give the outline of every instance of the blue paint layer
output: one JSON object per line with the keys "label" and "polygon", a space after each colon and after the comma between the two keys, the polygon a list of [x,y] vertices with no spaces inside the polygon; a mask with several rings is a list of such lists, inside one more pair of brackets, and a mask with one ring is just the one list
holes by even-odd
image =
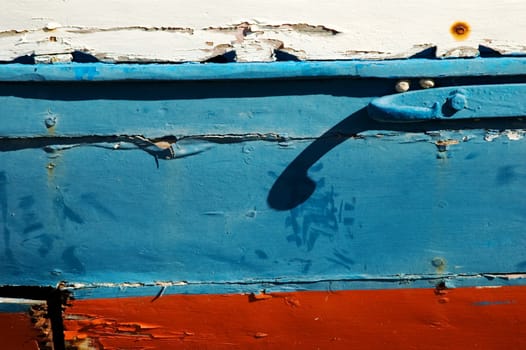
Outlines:
{"label": "blue paint layer", "polygon": [[169,81],[180,80],[231,80],[235,79],[304,78],[347,77],[372,78],[407,78],[469,76],[498,76],[523,75],[526,68],[526,58],[516,57],[504,57],[500,58],[484,58],[437,60],[423,59],[380,61],[325,61],[297,62],[206,64],[196,63],[174,64],[126,64],[80,63],[44,65],[0,64],[0,81],[68,81],[165,80]]}
{"label": "blue paint layer", "polygon": [[290,142],[285,149],[277,143],[259,142],[220,145],[196,156],[161,163],[158,169],[150,155],[139,150],[114,150],[111,145],[81,146],[49,155],[40,149],[1,153],[4,253],[2,257],[3,283],[32,284],[54,284],[61,280],[84,282],[150,282],[158,280],[205,282],[234,282],[281,279],[294,280],[339,279],[344,278],[371,279],[400,274],[440,274],[432,259],[439,256],[447,262],[444,271],[454,273],[513,272],[526,258],[523,251],[524,199],[526,193],[522,184],[526,167],[512,159],[525,159],[524,141],[511,142],[505,138],[487,142],[482,131],[472,131],[458,136],[476,135],[478,139],[451,146],[447,152],[439,152],[432,142],[402,142],[394,137],[350,139],[307,170],[316,188],[304,202],[287,209],[270,207],[266,200],[270,190],[287,164],[310,145],[309,141]]}
{"label": "blue paint layer", "polygon": [[[366,83],[353,79],[311,79],[299,81],[291,80],[240,81],[160,82],[70,83],[54,83],[36,84],[29,87],[24,83],[6,83],[0,85],[0,113],[3,125],[0,129],[0,136],[8,137],[112,135],[141,135],[151,137],[171,135],[183,136],[209,134],[225,135],[229,134],[268,133],[302,137],[315,137],[323,133],[328,125],[337,123],[368,102],[368,95],[376,93],[390,93],[393,89],[388,84],[372,81]],[[45,122],[52,117],[55,125],[50,129]],[[327,113],[326,107],[330,103],[336,113]]]}
{"label": "blue paint layer", "polygon": [[[346,64],[367,67],[366,62],[296,63],[290,67],[307,71],[305,79],[220,79],[221,65],[143,66],[142,75],[164,67],[168,81],[131,81],[97,82],[12,82],[0,84],[0,271],[0,284],[53,285],[64,280],[71,283],[108,284],[112,289],[125,282],[147,283],[155,289],[155,281],[186,281],[185,292],[251,291],[265,287],[283,290],[331,288],[339,289],[399,287],[400,282],[421,286],[444,278],[463,285],[486,283],[488,273],[517,273],[526,267],[524,248],[526,156],[524,121],[513,119],[434,121],[427,123],[389,123],[371,119],[366,108],[375,97],[393,94],[399,67],[411,67],[429,76],[416,61],[369,63],[368,69],[385,78],[328,77],[326,71]],[[104,80],[120,79],[127,66],[96,65],[37,66],[35,68]],[[436,78],[443,87],[522,81],[523,76],[492,77],[461,76]],[[523,61],[475,60],[431,61],[440,69],[476,66],[521,65]],[[249,66],[256,69],[280,71],[281,63]],[[178,81],[171,69],[185,71],[188,78]],[[317,64],[324,69],[325,78],[315,78]],[[523,280],[499,279],[498,283],[523,284]],[[232,77],[250,65],[234,65]],[[200,81],[187,81],[200,71]]]}

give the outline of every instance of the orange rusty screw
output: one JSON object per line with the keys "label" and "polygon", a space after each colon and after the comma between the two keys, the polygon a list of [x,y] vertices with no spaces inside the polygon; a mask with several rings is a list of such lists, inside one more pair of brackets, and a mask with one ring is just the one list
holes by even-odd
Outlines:
{"label": "orange rusty screw", "polygon": [[469,36],[471,29],[468,23],[464,22],[456,22],[451,26],[450,31],[453,37],[457,40],[465,40]]}

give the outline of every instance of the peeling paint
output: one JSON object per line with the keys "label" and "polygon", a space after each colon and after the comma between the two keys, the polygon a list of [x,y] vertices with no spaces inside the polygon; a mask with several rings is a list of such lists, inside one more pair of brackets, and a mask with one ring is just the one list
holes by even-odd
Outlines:
{"label": "peeling paint", "polygon": [[[417,340],[419,346],[428,349],[454,348],[463,349],[479,343],[488,348],[499,348],[510,345],[514,348],[524,348],[524,337],[516,337],[522,325],[518,320],[524,312],[524,287],[483,288],[467,288],[434,290],[429,288],[415,289],[371,290],[332,292],[327,291],[313,292],[275,293],[273,298],[260,302],[250,302],[242,295],[168,295],[162,304],[149,304],[146,298],[134,298],[83,300],[74,301],[65,316],[66,337],[69,346],[80,346],[89,343],[88,349],[136,348],[155,349],[178,348],[240,348],[263,349],[271,348],[290,349],[312,347],[339,349],[359,348],[366,344],[368,348],[383,349],[387,343],[399,348],[412,348]],[[468,332],[476,337],[465,337]],[[342,329],[341,324],[352,325]],[[415,328],[419,331],[415,341]],[[292,305],[286,300],[295,300]],[[232,310],[237,310],[233,318]]]}
{"label": "peeling paint", "polygon": [[486,277],[492,279],[496,278],[506,280],[517,280],[524,279],[526,278],[526,274],[520,273],[500,273],[498,274],[485,274]]}
{"label": "peeling paint", "polygon": [[503,136],[507,138],[508,140],[513,141],[517,141],[522,139],[526,133],[526,130],[522,129],[512,130],[507,129],[505,130],[488,130],[484,136],[484,140],[490,142],[494,141],[494,140]]}
{"label": "peeling paint", "polygon": [[[518,215],[506,206],[522,196],[519,185],[509,192],[509,184],[519,183],[524,171],[512,159],[522,159],[522,147],[509,147],[511,141],[523,140],[523,121],[468,121],[394,125],[371,120],[363,108],[370,95],[391,91],[396,79],[357,79],[345,75],[333,79],[296,79],[284,91],[285,79],[272,79],[277,85],[247,93],[248,82],[228,81],[229,87],[238,84],[231,97],[216,80],[205,83],[217,87],[219,97],[201,114],[193,111],[209,96],[195,83],[195,91],[183,96],[166,93],[158,89],[146,97],[136,92],[163,84],[156,81],[142,90],[131,84],[131,99],[119,89],[106,106],[131,104],[131,108],[114,109],[112,114],[127,122],[130,114],[135,118],[130,134],[119,134],[120,120],[96,132],[91,129],[109,117],[94,119],[60,111],[55,119],[38,114],[50,103],[77,113],[77,95],[34,97],[36,134],[22,130],[23,136],[0,138],[0,156],[9,167],[0,172],[0,190],[6,267],[22,267],[24,273],[11,273],[9,279],[46,281],[68,280],[60,288],[81,297],[144,295],[145,310],[163,310],[177,295],[222,292],[240,293],[239,301],[263,312],[269,304],[296,316],[313,305],[294,294],[280,299],[275,291],[326,290],[315,305],[325,305],[343,290],[438,286],[434,295],[428,287],[424,305],[436,308],[455,307],[456,286],[483,284],[522,284],[523,255],[513,249],[521,239]],[[73,305],[66,321],[74,324],[65,337],[77,347],[112,348],[105,341],[198,341],[206,334],[184,324],[166,326],[136,318],[118,319],[100,312],[78,311]],[[500,274],[491,272],[495,262],[463,254],[465,240],[482,255],[492,255],[494,238],[512,254],[498,261]],[[278,334],[271,324],[256,324],[240,332],[242,341],[273,342]],[[94,135],[77,136],[78,130],[67,130],[68,123],[89,119],[81,127]],[[174,101],[177,109],[188,100],[186,121],[167,107]],[[308,322],[323,324],[327,315],[318,312],[308,315]],[[478,203],[471,198],[480,191],[481,185],[492,191]],[[432,329],[444,329],[448,325],[444,320],[426,320]],[[149,155],[159,168],[159,160],[187,159],[167,163],[153,172]],[[344,89],[349,86],[365,87],[357,95]],[[6,83],[6,99],[11,100],[13,83]],[[434,161],[437,149],[450,162]],[[279,133],[282,122],[288,121],[288,133]],[[83,106],[107,97],[91,96]],[[443,241],[439,239],[442,232],[456,232]],[[188,320],[167,313],[168,317],[182,323]],[[81,82],[82,88],[106,83]],[[224,299],[209,297],[206,302],[222,303]],[[411,220],[399,220],[408,213],[414,213]],[[483,302],[513,299],[482,298]],[[17,256],[10,255],[11,247],[17,247]],[[397,248],[411,246],[409,254]],[[34,162],[37,172],[26,171]],[[258,312],[250,312],[247,317],[260,317]],[[241,44],[248,42],[242,29]],[[500,157],[499,152],[509,152],[510,157]],[[130,311],[119,302],[118,310]],[[269,81],[257,81],[258,89]],[[41,94],[50,92],[48,82]],[[162,113],[170,118],[156,120]],[[298,131],[305,124],[314,127]],[[297,109],[286,109],[295,102]],[[300,102],[289,96],[305,98]],[[270,89],[280,90],[268,96]],[[236,110],[238,100],[244,104]]]}
{"label": "peeling paint", "polygon": [[35,329],[37,329],[38,333],[39,346],[39,350],[54,350],[51,322],[47,314],[48,314],[47,305],[43,303],[31,307],[29,313]]}
{"label": "peeling paint", "polygon": [[84,34],[88,33],[105,32],[113,32],[134,30],[149,31],[156,32],[154,31],[173,32],[191,34],[195,33],[194,32],[193,28],[170,27],[140,26],[129,26],[127,27],[119,27],[99,28],[77,27],[60,27],[65,29],[71,33],[80,33]]}
{"label": "peeling paint", "polygon": [[132,295],[135,288],[138,292],[145,288],[153,288],[160,296],[154,300],[161,299],[170,292],[176,294],[193,287],[217,288],[219,290],[226,286],[243,286],[243,290],[251,289],[256,291],[247,295],[250,301],[263,301],[275,297],[274,292],[269,294],[269,290],[281,291],[288,286],[301,286],[331,284],[339,284],[348,288],[354,284],[371,282],[377,285],[381,283],[397,285],[398,284],[416,284],[421,281],[431,284],[443,284],[451,289],[455,282],[465,285],[476,284],[481,285],[483,281],[501,280],[506,281],[525,279],[526,275],[521,273],[478,273],[474,274],[460,273],[453,273],[446,271],[446,264],[435,266],[442,262],[433,260],[431,264],[439,271],[431,274],[406,274],[384,275],[367,275],[363,274],[329,279],[310,277],[233,280],[225,281],[163,281],[134,283],[124,282],[120,283],[106,282],[90,283],[66,282],[62,289],[75,293],[91,290],[90,293],[114,290],[126,291]]}
{"label": "peeling paint", "polygon": [[[432,57],[473,57],[483,54],[477,49],[481,44],[503,54],[517,54],[525,51],[524,39],[520,35],[523,22],[519,14],[524,12],[524,4],[509,0],[495,8],[488,3],[464,2],[460,4],[450,2],[434,10],[432,24],[428,19],[426,6],[415,0],[408,1],[404,9],[375,0],[365,5],[352,2],[342,2],[327,4],[314,11],[306,11],[310,7],[278,2],[251,4],[237,1],[227,8],[215,8],[203,12],[195,6],[180,7],[173,11],[173,2],[161,0],[154,8],[146,8],[139,3],[132,5],[119,1],[105,6],[105,12],[94,14],[93,8],[77,0],[43,6],[33,0],[22,3],[7,4],[4,9],[6,19],[0,27],[0,61],[11,61],[24,56],[39,57],[41,63],[67,62],[67,57],[77,50],[105,62],[204,62],[221,54],[221,48],[233,44],[238,46],[237,61],[248,62],[279,60],[279,56],[271,53],[277,42],[300,60],[375,59],[407,58],[430,48]],[[505,24],[487,21],[496,12],[508,20]],[[463,20],[456,19],[451,13],[470,13]],[[374,13],[375,23],[364,20]],[[129,8],[125,13],[121,12],[123,7]],[[278,5],[282,11],[273,11]]]}

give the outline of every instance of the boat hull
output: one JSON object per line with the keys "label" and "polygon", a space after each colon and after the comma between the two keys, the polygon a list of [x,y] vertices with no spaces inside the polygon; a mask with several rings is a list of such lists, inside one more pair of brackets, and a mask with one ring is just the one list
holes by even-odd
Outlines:
{"label": "boat hull", "polygon": [[[45,300],[60,324],[54,338],[97,348],[118,348],[120,342],[160,348],[165,344],[204,348],[230,343],[240,347],[346,347],[361,344],[376,331],[371,347],[379,347],[389,340],[398,347],[430,347],[447,342],[462,344],[460,329],[480,337],[480,343],[490,347],[506,339],[512,348],[522,340],[507,337],[522,327],[524,252],[525,194],[525,123],[521,115],[509,117],[509,102],[491,97],[493,118],[449,119],[405,123],[373,118],[368,107],[375,98],[397,93],[404,82],[424,108],[435,104],[416,93],[428,91],[418,82],[424,78],[441,88],[502,85],[505,91],[524,81],[524,58],[479,58],[470,60],[415,60],[371,62],[285,62],[268,64],[146,65],[71,64],[50,66],[1,65],[0,98],[0,215],[4,254],[0,257],[2,297],[9,286],[23,286],[24,298]],[[486,333],[498,319],[502,326],[499,336],[486,341]],[[506,118],[498,117],[499,109],[506,110]],[[68,305],[62,317],[61,304]]]}

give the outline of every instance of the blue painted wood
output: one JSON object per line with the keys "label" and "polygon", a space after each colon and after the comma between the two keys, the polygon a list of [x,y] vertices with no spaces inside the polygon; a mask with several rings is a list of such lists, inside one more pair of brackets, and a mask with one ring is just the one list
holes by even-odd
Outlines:
{"label": "blue painted wood", "polygon": [[129,81],[136,80],[140,81],[151,80],[165,81],[204,80],[244,80],[282,78],[323,78],[332,77],[383,78],[400,78],[486,76],[494,77],[499,76],[524,75],[526,63],[525,57],[502,57],[498,58],[449,59],[441,60],[420,59],[377,61],[326,61],[296,62],[292,61],[268,63],[205,64],[197,63],[171,64],[124,64],[86,63],[25,65],[21,64],[0,65],[0,81],[113,81],[118,80]]}
{"label": "blue painted wood", "polygon": [[[341,121],[367,103],[367,96],[378,92],[391,93],[392,86],[373,81],[365,83],[354,79],[336,79],[241,81],[208,81],[168,82],[160,83],[155,81],[141,82],[88,83],[62,82],[38,84],[29,88],[26,83],[7,83],[0,85],[0,114],[3,120],[0,135],[5,137],[38,136],[142,135],[149,137],[160,137],[168,135],[189,136],[208,134],[224,135],[229,134],[267,133],[303,137],[315,137],[323,133],[328,127]],[[336,112],[327,114],[326,105],[331,104]],[[51,129],[45,124],[48,119],[54,120],[54,125]],[[296,125],[292,129],[288,123]]]}
{"label": "blue painted wood", "polygon": [[[7,82],[0,84],[0,235],[0,284],[55,285],[59,281],[118,289],[130,283],[147,284],[141,293],[147,293],[162,280],[186,292],[251,291],[262,288],[278,290],[334,288],[394,288],[411,285],[420,286],[443,279],[465,285],[481,285],[498,275],[504,284],[508,274],[524,271],[526,264],[523,229],[526,219],[524,120],[440,121],[425,123],[383,123],[369,118],[366,107],[374,97],[393,94],[395,80],[390,78],[360,79],[344,77],[279,80],[273,78],[260,80],[147,81],[81,82]],[[442,78],[441,84],[488,83],[502,78]],[[171,150],[155,144],[155,137],[172,144]],[[394,61],[389,69],[395,74],[399,66]],[[435,61],[435,65],[462,61]],[[520,75],[505,79],[520,80]],[[521,279],[508,283],[523,284]]]}

